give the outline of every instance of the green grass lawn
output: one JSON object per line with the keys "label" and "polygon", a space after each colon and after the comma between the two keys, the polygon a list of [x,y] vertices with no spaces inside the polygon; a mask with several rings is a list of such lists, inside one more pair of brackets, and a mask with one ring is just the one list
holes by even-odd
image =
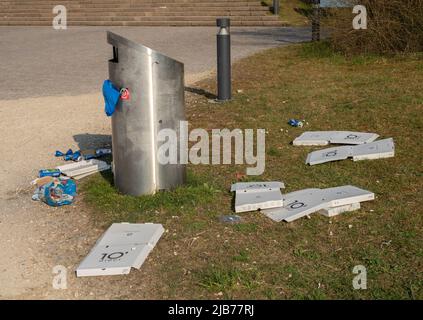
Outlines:
{"label": "green grass lawn", "polygon": [[[189,184],[174,191],[140,198],[119,195],[113,187],[111,175],[95,175],[82,185],[82,196],[92,209],[94,222],[106,228],[111,222],[149,222],[162,223],[167,231],[151,254],[156,264],[157,277],[151,292],[157,297],[175,298],[344,299],[423,299],[422,177],[422,162],[423,62],[422,55],[387,57],[359,57],[348,59],[330,52],[324,44],[306,44],[269,50],[244,60],[234,66],[234,92],[241,89],[230,103],[212,105],[205,97],[193,94],[187,95],[187,111],[191,128],[266,128],[266,172],[262,175],[248,180],[279,180],[286,184],[286,192],[307,188],[322,188],[351,184],[374,192],[377,197],[375,201],[364,203],[359,211],[343,214],[331,219],[316,214],[292,223],[275,223],[259,212],[241,213],[243,223],[236,225],[223,224],[218,220],[221,215],[232,213],[232,194],[228,191],[238,172],[245,172],[245,166],[189,166]],[[355,162],[348,160],[309,167],[304,163],[307,153],[317,148],[292,146],[289,142],[306,130],[349,130],[375,132],[383,137],[393,137],[396,144],[396,158]],[[368,289],[356,291],[352,288],[353,267],[364,264],[368,272]],[[289,118],[305,119],[308,124],[303,128],[291,128],[286,124]],[[199,88],[215,93],[215,81],[211,79],[198,84]],[[143,282],[140,276],[132,285]]]}

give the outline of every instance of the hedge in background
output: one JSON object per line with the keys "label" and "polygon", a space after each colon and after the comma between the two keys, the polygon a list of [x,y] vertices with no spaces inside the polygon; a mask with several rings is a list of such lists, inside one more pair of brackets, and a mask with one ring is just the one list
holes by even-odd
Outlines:
{"label": "hedge in background", "polygon": [[351,9],[330,9],[324,17],[324,24],[329,27],[331,43],[335,49],[349,55],[353,54],[370,53],[384,54],[388,53],[419,52],[423,52],[423,0],[362,0],[353,2],[363,5],[367,8],[368,20],[367,30],[354,30],[352,26],[352,21],[355,15]]}

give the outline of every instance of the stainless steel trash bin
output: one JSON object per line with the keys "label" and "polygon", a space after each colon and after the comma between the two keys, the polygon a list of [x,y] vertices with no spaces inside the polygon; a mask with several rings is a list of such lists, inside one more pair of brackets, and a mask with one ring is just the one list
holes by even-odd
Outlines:
{"label": "stainless steel trash bin", "polygon": [[112,117],[112,134],[114,177],[115,185],[121,193],[137,196],[147,194],[153,194],[158,191],[171,189],[184,183],[186,179],[186,169],[184,164],[169,164],[163,165],[158,162],[157,151],[160,146],[157,140],[157,134],[162,129],[173,129],[177,133],[179,141],[179,123],[185,119],[184,90],[184,68],[183,64],[147,47],[129,40],[113,33],[107,32],[107,42],[113,46],[113,58],[109,62],[109,78],[117,88],[128,88],[129,93],[126,100],[121,98]]}

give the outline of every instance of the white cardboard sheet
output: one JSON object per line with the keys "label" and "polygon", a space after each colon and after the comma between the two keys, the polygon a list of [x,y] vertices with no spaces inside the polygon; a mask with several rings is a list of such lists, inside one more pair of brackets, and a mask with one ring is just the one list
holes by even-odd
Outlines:
{"label": "white cardboard sheet", "polygon": [[395,157],[395,147],[393,139],[391,138],[364,144],[355,146],[342,146],[324,149],[312,152],[307,157],[306,164],[313,165],[334,161],[344,160],[351,157],[355,161]]}
{"label": "white cardboard sheet", "polygon": [[262,212],[267,216],[273,220],[279,222],[283,220],[287,222],[291,222],[298,219],[316,212],[324,211],[328,211],[328,214],[334,214],[338,211],[329,209],[338,208],[342,206],[347,206],[366,201],[374,200],[375,196],[374,193],[352,186],[347,185],[347,186],[323,189],[307,189],[294,192],[283,195],[284,200],[284,204],[282,207],[264,210]]}
{"label": "white cardboard sheet", "polygon": [[389,137],[389,139],[380,140],[372,143],[354,147],[353,154],[353,161],[368,160],[386,158],[395,157],[395,147],[393,139]]}
{"label": "white cardboard sheet", "polygon": [[110,165],[103,161],[95,159],[89,160],[84,160],[77,162],[56,167],[58,169],[62,172],[61,173],[69,177],[76,177],[74,178],[83,177],[98,172],[110,169]]}
{"label": "white cardboard sheet", "polygon": [[231,186],[231,192],[238,191],[247,191],[245,192],[253,191],[257,191],[276,190],[280,190],[281,188],[285,188],[284,184],[281,182],[274,181],[270,182],[248,182],[236,183]]}
{"label": "white cardboard sheet", "polygon": [[313,213],[325,208],[326,203],[322,201],[323,193],[321,189],[305,189],[283,195],[284,203],[282,207],[264,210],[261,211],[268,217],[275,221],[279,222],[283,220],[290,222]]}
{"label": "white cardboard sheet", "polygon": [[354,203],[352,204],[341,206],[330,208],[326,208],[319,211],[319,213],[327,217],[333,217],[341,214],[347,212],[355,211],[360,209],[361,208],[361,204],[359,203]]}
{"label": "white cardboard sheet", "polygon": [[265,209],[279,207],[283,205],[283,201],[282,194],[280,190],[273,190],[275,191],[252,192],[240,193],[236,193],[235,204],[235,211],[238,213],[244,212],[255,211],[261,209]]}
{"label": "white cardboard sheet", "polygon": [[356,145],[360,145],[370,143],[376,140],[379,136],[378,134],[373,133],[351,132],[345,131],[341,131],[336,134],[335,134],[331,137],[330,142],[332,144],[339,144]]}
{"label": "white cardboard sheet", "polygon": [[302,134],[293,141],[293,145],[298,146],[322,146],[330,144],[339,144],[358,145],[372,142],[376,140],[380,135],[373,133],[358,132],[346,131],[307,131]]}
{"label": "white cardboard sheet", "polygon": [[242,212],[255,211],[261,209],[279,207],[283,205],[283,198],[280,189],[285,187],[283,183],[274,181],[275,182],[258,182],[238,183],[231,185],[231,191],[235,193],[235,212],[239,213]]}
{"label": "white cardboard sheet", "polygon": [[347,159],[353,155],[353,147],[349,146],[338,146],[340,147],[329,148],[312,152],[308,156],[306,160],[306,164],[315,165],[333,161],[338,161]]}
{"label": "white cardboard sheet", "polygon": [[76,271],[77,277],[92,276],[117,275],[128,274],[132,267],[139,269],[162,235],[164,231],[163,225],[157,224],[133,224],[122,223],[118,224],[113,224],[103,235],[97,242],[86,258],[81,262]]}
{"label": "white cardboard sheet", "polygon": [[375,200],[375,195],[371,192],[354,186],[348,185],[346,186],[323,189],[324,196],[324,200],[328,205],[328,207],[336,207],[361,202]]}

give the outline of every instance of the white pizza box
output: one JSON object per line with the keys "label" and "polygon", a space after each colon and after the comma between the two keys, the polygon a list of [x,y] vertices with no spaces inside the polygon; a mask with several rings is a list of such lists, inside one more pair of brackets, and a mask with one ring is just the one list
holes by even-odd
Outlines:
{"label": "white pizza box", "polygon": [[97,243],[98,245],[123,244],[150,244],[154,246],[158,241],[164,232],[164,227],[160,224],[145,223],[143,224],[117,223],[113,223],[109,228],[103,236],[99,239]]}
{"label": "white pizza box", "polygon": [[335,207],[352,204],[353,203],[357,203],[366,201],[370,201],[375,199],[375,194],[371,192],[351,185],[338,187],[323,189],[323,199],[328,205],[328,207]]}
{"label": "white pizza box", "polygon": [[132,267],[139,269],[146,259],[148,255],[153,249],[164,232],[163,226],[159,224],[139,224],[117,223],[111,226],[98,240],[93,248],[87,256],[77,268],[76,273],[78,277],[128,274]]}
{"label": "white pizza box", "polygon": [[350,204],[342,206],[326,208],[320,210],[319,213],[327,217],[333,217],[343,213],[348,212],[359,210],[361,208],[361,204],[359,203],[352,203],[354,204]]}
{"label": "white pizza box", "polygon": [[289,222],[296,220],[322,210],[326,210],[339,207],[372,200],[375,198],[374,193],[352,186],[347,185],[347,186],[323,189],[307,189],[294,192],[283,195],[284,204],[282,207],[264,210],[262,212],[267,216],[273,220],[279,222],[283,220]]}
{"label": "white pizza box", "polygon": [[239,213],[243,212],[254,211],[264,209],[279,207],[283,206],[283,199],[282,194],[280,190],[267,190],[269,191],[253,192],[236,192],[235,197],[235,212]]}
{"label": "white pizza box", "polygon": [[128,244],[126,245],[97,245],[82,262],[78,267],[76,271],[77,277],[116,275],[129,274],[132,267],[139,269],[153,248],[150,244],[142,244],[132,245]]}
{"label": "white pizza box", "polygon": [[391,138],[388,139],[381,140],[367,144],[354,147],[353,152],[353,161],[368,160],[395,157],[395,147],[393,139]]}
{"label": "white pizza box", "polygon": [[324,146],[329,144],[330,137],[331,135],[331,131],[308,131],[303,133],[292,142],[294,146]]}
{"label": "white pizza box", "polygon": [[283,198],[280,189],[285,187],[282,182],[274,181],[269,182],[245,182],[233,184],[230,191],[235,192],[235,212],[239,213],[242,212],[254,211],[262,209],[278,207],[283,206]]}
{"label": "white pizza box", "polygon": [[61,172],[63,174],[70,177],[85,175],[90,174],[101,171],[110,169],[110,165],[103,161],[95,159],[89,160],[84,160],[56,167],[57,170],[58,168]]}
{"label": "white pizza box", "polygon": [[373,133],[359,132],[343,131],[339,131],[334,134],[330,139],[330,144],[335,144],[360,145],[370,143],[376,140],[379,136],[378,134]]}
{"label": "white pizza box", "polygon": [[391,138],[368,143],[354,146],[343,146],[324,149],[312,152],[307,157],[306,164],[313,165],[320,164],[333,161],[344,160],[351,157],[354,161],[378,159],[394,157],[395,153],[395,147],[393,139]]}
{"label": "white pizza box", "polygon": [[293,221],[300,218],[311,214],[325,208],[326,203],[322,201],[323,194],[321,189],[304,189],[296,192],[288,193],[283,195],[283,200],[284,204],[282,207],[264,210],[261,212],[274,221],[279,222],[283,220],[289,222]]}
{"label": "white pizza box", "polygon": [[338,161],[347,159],[353,155],[353,147],[349,146],[340,146],[338,147],[329,148],[312,152],[307,156],[306,163],[310,165],[315,165],[333,161]]}
{"label": "white pizza box", "polygon": [[267,191],[280,190],[281,188],[285,188],[284,184],[281,182],[276,181],[272,181],[270,182],[248,182],[236,183],[231,186],[231,192],[256,192]]}
{"label": "white pizza box", "polygon": [[293,141],[293,145],[298,146],[322,146],[330,144],[341,144],[358,145],[372,142],[376,140],[380,135],[373,133],[360,132],[346,131],[307,131],[298,137]]}

